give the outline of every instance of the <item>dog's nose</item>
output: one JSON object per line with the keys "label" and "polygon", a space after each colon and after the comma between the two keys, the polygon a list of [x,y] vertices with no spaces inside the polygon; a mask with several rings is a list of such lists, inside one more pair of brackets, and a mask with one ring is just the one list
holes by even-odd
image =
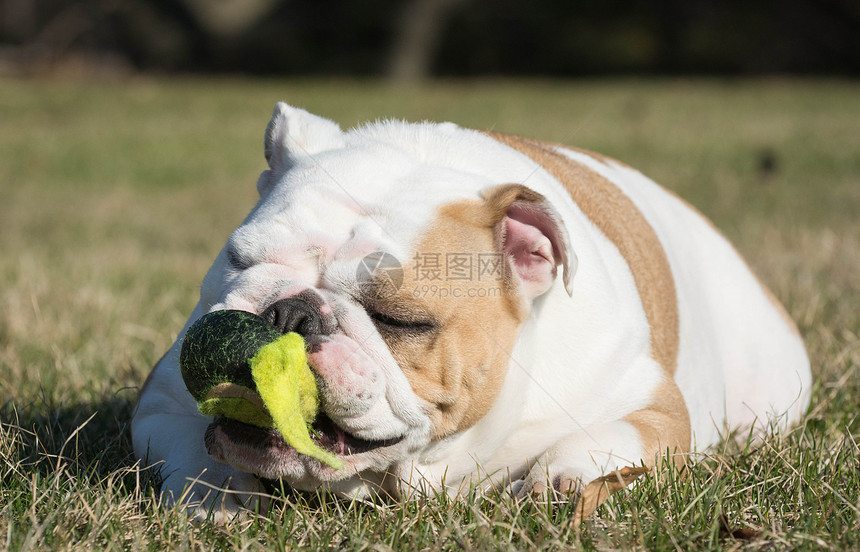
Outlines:
{"label": "dog's nose", "polygon": [[319,311],[317,306],[300,297],[291,297],[275,302],[259,315],[282,333],[295,332],[305,337],[312,335],[317,335],[326,333],[322,316]]}

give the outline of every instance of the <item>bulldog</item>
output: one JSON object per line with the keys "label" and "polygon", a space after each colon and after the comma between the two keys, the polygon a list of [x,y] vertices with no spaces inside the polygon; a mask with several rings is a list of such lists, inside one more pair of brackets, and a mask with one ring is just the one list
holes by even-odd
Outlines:
{"label": "bulldog", "polygon": [[[690,453],[718,442],[730,429],[784,428],[799,419],[809,404],[811,384],[809,360],[796,326],[724,237],[695,209],[630,167],[611,159],[571,147],[444,124],[384,121],[343,132],[336,123],[279,102],[265,134],[264,151],[268,166],[256,182],[260,200],[230,237],[203,280],[199,301],[174,345],[157,364],[142,388],[131,426],[137,457],[160,468],[164,501],[189,507],[196,515],[232,516],[243,506],[258,507],[264,480],[277,479],[298,490],[326,489],[355,499],[375,492],[400,497],[506,487],[518,496],[555,491],[575,497],[588,483],[621,468],[682,461]],[[308,362],[318,384],[321,406],[313,438],[344,463],[339,470],[296,452],[275,432],[200,414],[180,375],[179,358],[185,330],[202,315],[225,308],[258,314],[281,332],[299,332],[308,343]]]}

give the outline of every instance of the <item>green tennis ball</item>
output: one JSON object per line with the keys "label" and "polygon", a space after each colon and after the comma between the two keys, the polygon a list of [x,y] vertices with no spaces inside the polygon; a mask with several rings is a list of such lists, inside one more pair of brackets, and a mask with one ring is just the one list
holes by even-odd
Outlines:
{"label": "green tennis ball", "polygon": [[319,398],[315,378],[307,363],[304,339],[296,333],[281,334],[264,320],[256,315],[242,311],[225,310],[206,314],[188,329],[180,355],[180,369],[187,388],[198,403],[198,409],[204,415],[216,417],[221,416],[259,427],[276,429],[288,444],[298,452],[315,458],[337,470],[344,466],[337,456],[317,446],[308,432],[319,410]]}
{"label": "green tennis ball", "polygon": [[222,384],[238,385],[256,393],[256,389],[251,373],[249,361],[263,346],[276,340],[281,336],[280,332],[262,318],[250,312],[235,310],[218,310],[204,315],[191,325],[185,335],[180,354],[180,368],[183,379],[188,390],[196,401],[200,402],[206,399],[208,393]]}

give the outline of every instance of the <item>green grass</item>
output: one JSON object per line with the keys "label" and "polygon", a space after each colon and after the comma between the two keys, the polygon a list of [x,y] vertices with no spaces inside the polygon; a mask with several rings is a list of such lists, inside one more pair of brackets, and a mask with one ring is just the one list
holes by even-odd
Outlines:
{"label": "green grass", "polygon": [[[349,549],[569,549],[860,548],[860,171],[860,85],[854,82],[785,80],[739,81],[447,82],[416,89],[397,89],[373,82],[276,81],[139,79],[128,82],[0,81],[0,537],[0,549]],[[503,496],[452,502],[442,497],[406,503],[343,503],[326,496],[277,493],[273,512],[266,518],[250,518],[225,526],[189,526],[180,512],[157,509],[151,473],[134,466],[127,426],[136,392],[152,365],[168,347],[193,306],[201,278],[228,235],[254,203],[256,177],[263,168],[262,135],[274,102],[284,99],[347,125],[381,117],[441,120],[565,142],[616,156],[681,194],[720,226],[784,303],[806,337],[817,384],[810,414],[800,428],[751,448],[732,443],[701,457],[687,473],[661,472],[605,505],[577,531],[571,527],[572,508],[531,501],[515,505]],[[755,529],[755,540],[735,540],[726,529]]]}

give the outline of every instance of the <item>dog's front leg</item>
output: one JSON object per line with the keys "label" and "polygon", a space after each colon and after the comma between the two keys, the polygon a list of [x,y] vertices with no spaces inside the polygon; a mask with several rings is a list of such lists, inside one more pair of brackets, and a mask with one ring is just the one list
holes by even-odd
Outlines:
{"label": "dog's front leg", "polygon": [[660,459],[668,454],[676,464],[684,464],[690,444],[690,426],[688,413],[680,392],[674,382],[666,381],[660,387],[657,400],[651,406],[634,412],[617,421],[593,425],[567,435],[558,441],[530,466],[525,478],[512,482],[512,491],[518,498],[531,494],[545,494],[550,488],[555,496],[570,499],[578,497],[588,483],[622,468],[642,466],[653,467]]}
{"label": "dog's front leg", "polygon": [[142,389],[132,422],[132,434],[135,453],[144,463],[150,458],[163,459],[156,467],[162,479],[161,498],[168,505],[182,504],[196,520],[211,516],[214,521],[219,522],[232,518],[244,507],[252,509],[265,506],[260,499],[262,486],[254,475],[238,471],[226,464],[215,461],[207,452],[203,437],[211,420],[198,413],[194,400],[185,389],[178,367],[179,345],[179,340],[156,366]]}

